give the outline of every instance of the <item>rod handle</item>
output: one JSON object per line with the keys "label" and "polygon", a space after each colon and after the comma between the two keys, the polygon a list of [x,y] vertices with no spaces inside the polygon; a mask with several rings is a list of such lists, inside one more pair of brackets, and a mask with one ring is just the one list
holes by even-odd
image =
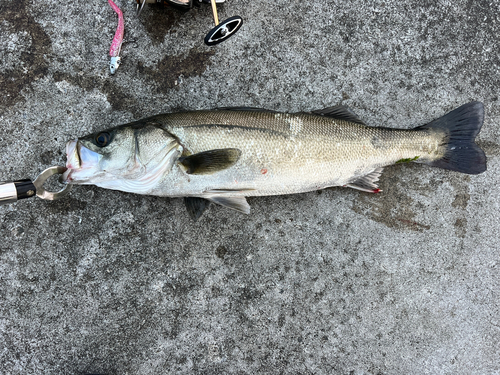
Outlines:
{"label": "rod handle", "polygon": [[27,179],[23,180],[9,182],[0,182],[0,205],[14,203],[18,200],[33,197],[36,195],[36,188],[31,180]]}

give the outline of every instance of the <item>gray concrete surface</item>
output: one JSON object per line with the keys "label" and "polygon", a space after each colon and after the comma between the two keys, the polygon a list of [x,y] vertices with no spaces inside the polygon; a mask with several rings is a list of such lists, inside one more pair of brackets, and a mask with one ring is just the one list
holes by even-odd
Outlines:
{"label": "gray concrete surface", "polygon": [[186,12],[149,6],[137,19],[133,1],[117,0],[125,14],[127,44],[123,47],[124,62],[114,77],[108,74],[108,52],[118,18],[105,1],[0,0],[0,181],[36,176],[45,167],[65,164],[65,140],[104,128],[162,112],[242,105],[286,111],[312,110],[341,103],[348,105],[370,125],[408,128],[421,125],[472,99],[485,103],[486,119],[478,140],[488,156],[488,172],[474,177],[415,164],[386,168],[379,186],[385,191],[377,196],[341,188],[299,195],[248,199],[253,211],[249,217],[214,205],[196,224],[190,220],[180,199],[165,199],[128,194],[91,187],[76,187],[67,199],[56,202],[29,199],[0,209],[0,374],[162,374],[166,373],[241,374],[500,374],[499,260],[500,202],[499,190],[500,82],[500,1],[420,1],[404,0],[366,1],[230,0],[219,9],[222,19],[239,13],[246,22],[235,37],[213,49],[203,45],[203,36],[213,26],[209,5]]}

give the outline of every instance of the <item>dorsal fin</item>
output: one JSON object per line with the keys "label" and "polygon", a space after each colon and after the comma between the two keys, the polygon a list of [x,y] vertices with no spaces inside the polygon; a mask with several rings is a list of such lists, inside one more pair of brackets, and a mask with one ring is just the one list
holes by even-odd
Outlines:
{"label": "dorsal fin", "polygon": [[246,111],[259,112],[274,113],[278,113],[278,112],[273,110],[265,109],[254,107],[223,107],[221,108],[217,108],[216,110],[238,111]]}
{"label": "dorsal fin", "polygon": [[360,124],[366,125],[351,109],[346,106],[340,105],[335,106],[323,109],[311,111],[311,113],[322,116],[343,120]]}
{"label": "dorsal fin", "polygon": [[361,191],[373,193],[377,193],[381,191],[375,183],[378,181],[380,176],[383,171],[383,168],[378,168],[366,175],[361,177],[345,186]]}

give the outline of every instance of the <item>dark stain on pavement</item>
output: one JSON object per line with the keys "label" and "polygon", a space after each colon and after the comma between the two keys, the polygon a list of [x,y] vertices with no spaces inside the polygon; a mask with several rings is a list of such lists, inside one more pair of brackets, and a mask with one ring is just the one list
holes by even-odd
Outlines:
{"label": "dark stain on pavement", "polygon": [[221,245],[216,249],[215,253],[218,258],[223,259],[224,259],[224,257],[227,253],[227,249],[223,246]]}
{"label": "dark stain on pavement", "polygon": [[[201,52],[193,50],[186,56],[166,56],[158,65],[156,69],[144,67],[142,63],[138,63],[138,70],[140,74],[144,76],[145,80],[152,80],[156,85],[157,91],[163,93],[168,91],[176,86],[176,81],[180,76],[187,78],[201,75],[209,64],[209,58],[214,55],[214,51]],[[93,76],[84,76],[60,72],[54,72],[53,77],[55,82],[66,81],[83,89],[89,91],[96,89],[105,94],[109,102],[114,110],[128,111],[132,112],[135,117],[141,117],[141,107],[133,95],[126,92],[110,78],[101,78]]]}
{"label": "dark stain on pavement", "polygon": [[157,91],[162,93],[167,92],[176,86],[176,82],[180,76],[187,78],[201,75],[206,69],[210,62],[210,58],[215,54],[215,50],[209,50],[204,52],[192,49],[187,56],[167,56],[161,61],[159,63],[155,70],[143,65],[142,62],[138,63],[138,71],[141,75],[151,77],[156,83],[156,87]]}
{"label": "dark stain on pavement", "polygon": [[178,22],[186,11],[172,6],[166,6],[159,4],[151,4],[153,5],[145,6],[141,13],[140,17],[146,30],[150,36],[153,43],[158,44],[162,43],[166,34],[179,23]]}
{"label": "dark stain on pavement", "polygon": [[[417,214],[412,210],[417,205],[411,197],[405,193],[405,188],[404,184],[398,182],[398,174],[402,173],[401,168],[397,167],[393,167],[384,169],[382,181],[388,181],[383,187],[383,191],[377,194],[365,193],[359,193],[359,197],[355,201],[352,210],[357,213],[368,217],[373,220],[383,224],[390,228],[403,229],[408,229],[414,231],[421,231],[428,230],[432,227],[426,224],[417,222],[415,218]],[[406,169],[413,169],[414,166],[406,166]]]}
{"label": "dark stain on pavement", "polygon": [[460,238],[464,238],[467,232],[467,219],[465,218],[457,218],[454,224],[456,236]]}
{"label": "dark stain on pavement", "polygon": [[468,193],[459,193],[455,195],[455,198],[453,202],[452,203],[452,207],[456,208],[460,208],[465,209],[467,206],[470,199],[470,194]]}
{"label": "dark stain on pavement", "polygon": [[450,181],[455,191],[455,196],[454,200],[451,205],[456,209],[458,216],[454,224],[456,236],[460,238],[464,238],[468,230],[466,217],[467,213],[466,209],[471,197],[470,192],[469,184],[471,180],[470,175],[466,175]]}
{"label": "dark stain on pavement", "polygon": [[134,97],[123,91],[121,87],[115,84],[113,80],[109,78],[105,79],[93,76],[87,76],[73,75],[61,72],[54,72],[53,77],[55,82],[66,81],[74,85],[78,86],[87,91],[97,89],[106,95],[108,101],[114,110],[121,111],[131,111],[136,117],[141,116],[140,110],[140,106]]}
{"label": "dark stain on pavement", "polygon": [[62,215],[71,212],[84,210],[87,206],[87,202],[76,199],[70,196],[63,199],[52,201],[47,204],[46,207],[47,212],[56,214],[60,214]]}
{"label": "dark stain on pavement", "polygon": [[21,0],[17,1],[4,1],[0,3],[0,23],[6,24],[12,34],[27,33],[31,39],[31,43],[20,43],[18,47],[23,49],[20,53],[20,60],[14,68],[8,69],[0,73],[0,105],[13,106],[20,98],[20,92],[28,85],[47,74],[49,63],[45,60],[44,55],[50,53],[51,49],[51,41],[49,37],[42,28],[29,13],[27,10],[27,0]]}
{"label": "dark stain on pavement", "polygon": [[489,141],[476,141],[477,145],[482,149],[483,149],[487,157],[498,156],[500,155],[500,146],[496,143]]}

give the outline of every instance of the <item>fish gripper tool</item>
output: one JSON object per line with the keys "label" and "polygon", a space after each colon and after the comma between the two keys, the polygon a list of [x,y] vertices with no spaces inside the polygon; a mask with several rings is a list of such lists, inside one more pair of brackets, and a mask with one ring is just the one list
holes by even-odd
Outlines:
{"label": "fish gripper tool", "polygon": [[66,185],[64,188],[57,192],[51,192],[46,190],[43,186],[49,177],[55,174],[62,174],[66,171],[66,167],[54,166],[45,170],[33,181],[29,179],[25,179],[16,181],[0,182],[0,205],[14,203],[19,200],[36,196],[45,200],[57,200],[68,194],[72,187],[72,185]]}

